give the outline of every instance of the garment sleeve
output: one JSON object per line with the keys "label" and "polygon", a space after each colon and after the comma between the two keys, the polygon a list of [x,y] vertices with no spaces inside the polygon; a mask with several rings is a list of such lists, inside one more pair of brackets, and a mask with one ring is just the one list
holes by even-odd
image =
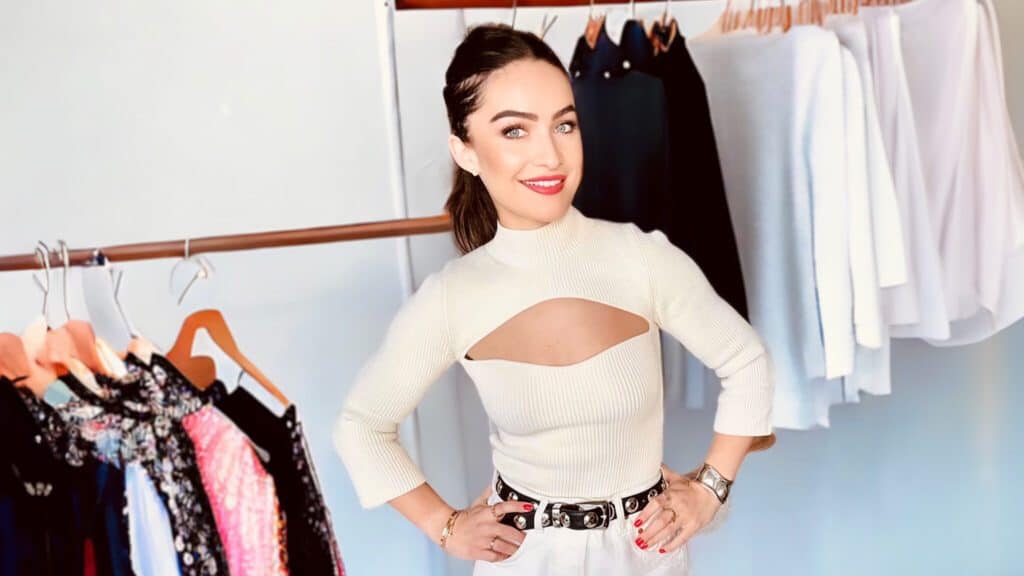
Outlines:
{"label": "garment sleeve", "polygon": [[774,372],[771,358],[761,339],[750,324],[716,292],[692,258],[669,241],[664,233],[657,229],[645,233],[630,223],[632,230],[639,240],[641,254],[648,273],[655,322],[677,339],[697,358],[716,373],[722,382],[713,428],[716,433],[741,436],[766,436],[772,433],[771,417],[774,388]]}
{"label": "garment sleeve", "polygon": [[391,322],[379,347],[362,367],[334,425],[333,442],[348,472],[363,509],[375,507],[407,492],[425,482],[425,476],[399,442],[398,428],[402,420],[413,411],[431,386],[455,361],[448,334],[443,271],[427,275],[419,288],[401,308]]}

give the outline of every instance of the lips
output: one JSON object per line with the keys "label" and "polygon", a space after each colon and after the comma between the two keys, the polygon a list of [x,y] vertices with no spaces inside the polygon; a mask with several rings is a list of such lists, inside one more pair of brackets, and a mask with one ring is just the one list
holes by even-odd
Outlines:
{"label": "lips", "polygon": [[558,193],[564,188],[564,184],[566,177],[563,175],[551,175],[519,181],[526,187],[535,192],[546,195],[553,195]]}

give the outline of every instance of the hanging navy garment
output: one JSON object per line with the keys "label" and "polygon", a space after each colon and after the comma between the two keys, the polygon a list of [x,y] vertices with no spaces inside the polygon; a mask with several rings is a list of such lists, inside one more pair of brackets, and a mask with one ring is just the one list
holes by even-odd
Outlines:
{"label": "hanging navy garment", "polygon": [[[745,318],[749,320],[747,302],[736,239],[729,210],[704,82],[687,48],[685,38],[678,33],[667,49],[648,59],[631,56],[640,68],[661,79],[666,94],[672,188],[659,227],[673,243],[693,258],[718,293]],[[623,49],[643,46],[639,39],[647,40],[642,28],[634,21],[630,21],[623,33]],[[664,44],[667,40],[668,29],[655,22],[654,30]]]}
{"label": "hanging navy garment", "polygon": [[85,441],[69,432],[54,409],[25,389],[16,387],[10,380],[0,377],[0,421],[4,422],[5,440],[0,445],[0,576],[31,574],[54,575],[93,573],[115,576],[132,576],[125,509],[124,476],[119,470],[89,457]]}
{"label": "hanging navy garment", "polygon": [[646,232],[656,228],[660,222],[659,211],[664,209],[670,183],[665,94],[660,80],[644,72],[631,72],[631,64],[623,58],[622,48],[614,44],[602,25],[593,50],[581,36],[569,65],[584,151],[583,177],[573,203],[585,216],[620,222],[632,222]]}
{"label": "hanging navy garment", "polygon": [[281,417],[275,415],[245,389],[239,386],[230,395],[219,380],[210,388],[214,393],[216,407],[233,421],[268,456],[264,466],[274,480],[281,509],[286,519],[288,563],[289,573],[317,576],[344,576],[345,571],[335,538],[329,513],[324,501],[295,406],[289,406]]}
{"label": "hanging navy garment", "polygon": [[662,230],[671,242],[693,258],[718,293],[747,319],[747,304],[736,241],[727,203],[704,84],[681,36],[675,38],[668,50],[657,55],[640,22],[630,19],[623,27],[620,46],[613,43],[603,25],[593,49],[580,37],[570,67],[584,148],[584,177],[573,203],[587,216],[616,221],[631,221],[646,231],[655,228]]}
{"label": "hanging navy garment", "polygon": [[26,409],[14,385],[10,380],[0,377],[0,419],[4,424],[4,441],[0,443],[0,576],[19,576],[27,574],[46,576],[62,576],[68,574],[82,574],[84,569],[83,536],[80,499],[76,497],[68,470],[55,460],[31,415]]}

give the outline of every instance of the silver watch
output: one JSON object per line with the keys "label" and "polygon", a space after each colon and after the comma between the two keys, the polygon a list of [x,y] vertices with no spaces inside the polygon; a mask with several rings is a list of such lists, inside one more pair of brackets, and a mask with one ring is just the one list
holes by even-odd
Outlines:
{"label": "silver watch", "polygon": [[722,504],[726,502],[733,482],[725,478],[719,471],[709,464],[705,462],[700,468],[696,475],[696,481],[710,490],[711,490]]}

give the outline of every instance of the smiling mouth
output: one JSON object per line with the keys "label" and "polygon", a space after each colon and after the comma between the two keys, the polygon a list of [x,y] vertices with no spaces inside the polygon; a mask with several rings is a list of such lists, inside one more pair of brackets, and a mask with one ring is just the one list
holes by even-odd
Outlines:
{"label": "smiling mouth", "polygon": [[546,195],[551,195],[556,194],[564,188],[565,176],[552,176],[519,181],[526,187],[535,192]]}

